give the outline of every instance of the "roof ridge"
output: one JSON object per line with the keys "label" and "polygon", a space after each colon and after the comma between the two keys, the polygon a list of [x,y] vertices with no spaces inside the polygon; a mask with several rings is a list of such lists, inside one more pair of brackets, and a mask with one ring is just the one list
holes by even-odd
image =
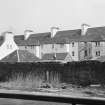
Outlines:
{"label": "roof ridge", "polygon": [[97,27],[90,27],[87,29],[94,29],[101,28],[105,28],[105,26],[99,26]]}

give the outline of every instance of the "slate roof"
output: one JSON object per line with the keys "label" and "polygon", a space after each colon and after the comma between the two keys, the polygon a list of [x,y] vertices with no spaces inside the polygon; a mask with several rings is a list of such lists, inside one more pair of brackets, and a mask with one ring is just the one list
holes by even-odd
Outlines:
{"label": "slate roof", "polygon": [[2,45],[4,41],[4,40],[3,36],[0,36],[0,45]]}
{"label": "slate roof", "polygon": [[66,38],[64,37],[69,38],[76,38],[80,37],[81,33],[81,29],[78,29],[74,30],[70,30],[58,31],[55,36],[57,39],[57,37],[61,37]]}
{"label": "slate roof", "polygon": [[[19,35],[14,37],[14,39],[16,43],[18,46],[33,45],[47,44],[51,44],[55,43],[59,44],[60,43],[69,43],[73,41],[77,41],[75,42],[82,41],[105,41],[105,28],[104,26],[102,27],[96,27],[88,28],[85,36],[81,36],[81,29],[69,30],[58,31],[55,36],[56,37],[51,38],[51,33],[49,32],[41,33],[31,34],[27,40],[24,39],[24,35]],[[3,37],[0,37],[0,46],[3,42]]]}
{"label": "slate roof", "polygon": [[69,43],[71,41],[78,41],[79,38],[80,40],[81,34],[81,29],[77,29],[75,30],[70,30],[58,31],[54,38],[51,38],[51,33],[49,32],[43,33],[39,33],[30,35],[30,37],[26,40],[24,40],[24,36],[23,35],[19,36],[16,36],[15,38],[15,42],[19,45],[33,45],[46,44],[50,44],[59,43],[57,44],[62,43]]}
{"label": "slate roof", "polygon": [[105,41],[105,27],[91,27],[93,28],[88,28],[86,34],[87,35],[82,36],[81,34],[81,30],[80,29],[74,30],[61,31],[57,33],[55,37],[56,43],[68,43],[74,41],[76,42],[81,41],[79,42],[83,41],[87,42],[90,41]]}
{"label": "slate roof", "polygon": [[72,41],[77,41],[77,38],[78,40],[81,36],[81,29],[78,29],[74,30],[70,30],[58,31],[54,38],[53,37],[54,43],[59,43],[57,44],[62,43],[68,43]]}
{"label": "slate roof", "polygon": [[47,33],[43,33],[31,34],[27,40],[24,39],[24,35],[15,36],[15,38],[14,38],[16,43],[19,45],[37,45],[45,43],[43,42],[48,40],[49,40],[49,39],[51,35],[51,33],[49,32],[45,32]]}
{"label": "slate roof", "polygon": [[65,60],[65,59],[68,54],[69,53],[55,53],[57,54],[51,53],[46,53],[48,54],[44,54],[42,57],[42,60]]}
{"label": "slate roof", "polygon": [[[5,57],[5,58],[0,61],[1,62],[19,62],[17,61],[22,62],[31,62],[40,61],[40,59],[38,58],[33,54],[27,51],[22,50],[18,50],[18,53],[17,52],[17,50],[15,51],[9,55]],[[16,55],[19,54],[19,61],[18,59],[18,55]]]}
{"label": "slate roof", "polygon": [[[85,36],[81,38],[84,42],[85,41],[105,41],[105,27],[95,27],[91,28],[88,28]],[[82,38],[83,38],[84,39],[82,39]]]}
{"label": "slate roof", "polygon": [[56,53],[56,59],[59,60],[64,60],[68,54],[69,53]]}

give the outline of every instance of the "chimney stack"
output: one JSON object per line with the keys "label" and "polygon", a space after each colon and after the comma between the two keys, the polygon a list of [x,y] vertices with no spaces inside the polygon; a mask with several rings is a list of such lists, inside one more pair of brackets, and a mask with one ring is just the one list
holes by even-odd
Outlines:
{"label": "chimney stack", "polygon": [[35,33],[31,30],[25,30],[24,33],[25,40],[27,40],[29,38],[31,34],[33,34]]}
{"label": "chimney stack", "polygon": [[14,34],[12,32],[6,31],[7,32],[3,32],[2,35],[4,37],[4,41],[14,41]]}
{"label": "chimney stack", "polygon": [[53,38],[55,36],[59,29],[58,27],[51,27],[51,37]]}
{"label": "chimney stack", "polygon": [[8,32],[3,32],[2,35],[4,37],[4,41],[2,45],[0,47],[0,60],[4,58],[15,51],[19,49],[14,40],[14,34],[11,32],[6,31]]}
{"label": "chimney stack", "polygon": [[87,24],[82,24],[81,27],[81,35],[84,36],[86,35],[87,29],[91,26]]}

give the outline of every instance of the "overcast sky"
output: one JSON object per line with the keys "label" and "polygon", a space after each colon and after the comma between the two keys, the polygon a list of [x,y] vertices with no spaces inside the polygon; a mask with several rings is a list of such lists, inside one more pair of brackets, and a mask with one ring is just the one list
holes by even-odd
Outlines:
{"label": "overcast sky", "polygon": [[12,31],[16,34],[23,34],[24,30],[26,29],[30,29],[35,30],[33,31],[37,33],[40,32],[45,32],[50,31],[50,27],[55,26],[59,27],[62,30],[75,29],[80,28],[80,27],[82,23],[86,23],[92,26],[105,26],[105,0],[0,0],[0,32],[2,32],[6,30]]}

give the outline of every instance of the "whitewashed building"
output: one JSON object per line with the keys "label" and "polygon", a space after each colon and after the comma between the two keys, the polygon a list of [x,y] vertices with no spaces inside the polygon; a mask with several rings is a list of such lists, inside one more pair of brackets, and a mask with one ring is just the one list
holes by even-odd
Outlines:
{"label": "whitewashed building", "polygon": [[[50,32],[40,33],[36,33],[31,30],[26,30],[23,35],[14,36],[14,41],[20,50],[27,51],[43,61],[68,61],[66,62],[75,61],[92,60],[96,60],[100,58],[105,56],[105,27],[90,27],[90,26],[86,24],[82,24],[84,25],[81,25],[81,29],[69,30],[61,30],[57,27],[52,27]],[[8,37],[10,36],[6,34]],[[13,43],[12,47],[14,45]],[[11,41],[10,43],[12,43]],[[3,46],[2,44],[1,46]]]}

